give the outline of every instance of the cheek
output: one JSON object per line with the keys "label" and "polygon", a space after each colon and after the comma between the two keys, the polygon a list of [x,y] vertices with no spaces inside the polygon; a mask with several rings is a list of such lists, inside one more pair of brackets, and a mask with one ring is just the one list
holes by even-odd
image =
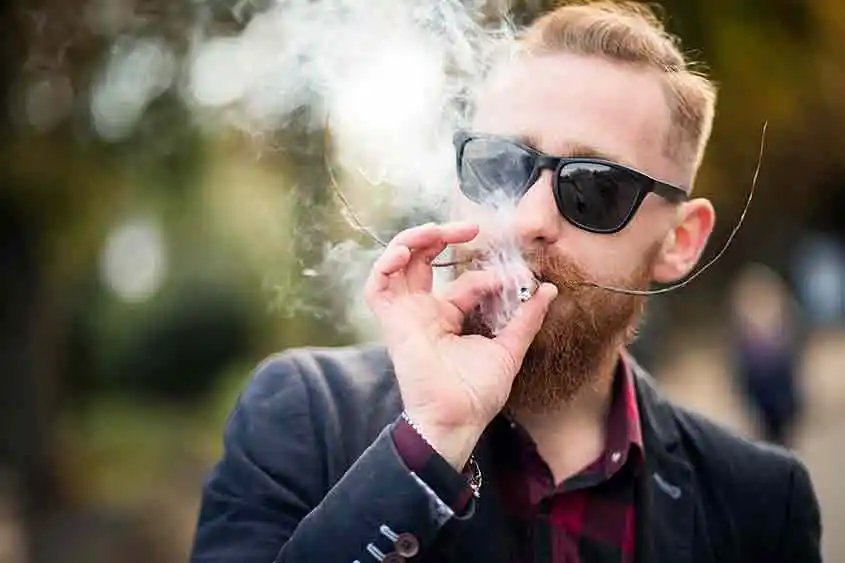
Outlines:
{"label": "cheek", "polygon": [[625,266],[621,273],[629,275],[654,262],[656,256],[663,244],[665,238],[671,227],[671,208],[656,206],[656,209],[652,208],[643,209],[628,226],[625,230],[617,234],[618,241],[614,241],[613,255],[608,259],[617,261],[621,267]]}
{"label": "cheek", "polygon": [[653,247],[656,242],[661,242],[666,235],[671,229],[677,213],[677,207],[664,202],[651,193],[624,232],[630,240],[632,245],[636,245],[640,251]]}
{"label": "cheek", "polygon": [[633,252],[629,246],[628,248],[613,248],[602,254],[594,257],[588,271],[592,272],[596,275],[597,281],[608,280],[606,281],[623,280],[630,278],[632,274],[640,268],[642,262],[640,252]]}

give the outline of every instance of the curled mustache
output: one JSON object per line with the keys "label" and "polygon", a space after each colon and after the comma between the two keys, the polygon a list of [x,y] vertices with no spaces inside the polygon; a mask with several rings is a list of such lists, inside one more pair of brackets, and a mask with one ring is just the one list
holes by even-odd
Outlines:
{"label": "curled mustache", "polygon": [[584,271],[573,261],[561,256],[554,256],[544,251],[536,251],[525,255],[525,260],[539,282],[551,283],[557,287],[559,291],[564,291],[575,293],[586,289],[588,279]]}
{"label": "curled mustache", "polygon": [[[570,259],[557,255],[553,255],[542,249],[538,249],[521,253],[521,260],[527,268],[531,271],[538,282],[545,283],[550,283],[556,286],[560,292],[576,293],[588,289],[591,284],[583,270]],[[500,262],[513,263],[515,268],[519,262],[504,255],[503,251],[494,248],[483,250],[475,250],[468,254],[469,269],[480,270],[486,269],[490,263]]]}

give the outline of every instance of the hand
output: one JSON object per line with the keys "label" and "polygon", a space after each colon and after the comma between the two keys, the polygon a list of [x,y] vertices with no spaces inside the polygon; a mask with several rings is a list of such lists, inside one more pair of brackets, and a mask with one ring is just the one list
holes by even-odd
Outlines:
{"label": "hand", "polygon": [[441,297],[432,294],[433,278],[432,262],[448,245],[469,242],[478,235],[478,226],[473,224],[452,223],[442,225],[428,224],[403,231],[392,240],[373,267],[365,288],[367,303],[379,321],[388,351],[394,364],[398,384],[406,412],[433,447],[458,470],[462,468],[484,429],[504,405],[528,347],[541,326],[549,305],[558,293],[552,284],[543,284],[533,298],[522,304],[511,322],[494,338],[460,334],[464,318],[485,296],[500,289],[500,282],[491,271],[467,271],[452,282]]}

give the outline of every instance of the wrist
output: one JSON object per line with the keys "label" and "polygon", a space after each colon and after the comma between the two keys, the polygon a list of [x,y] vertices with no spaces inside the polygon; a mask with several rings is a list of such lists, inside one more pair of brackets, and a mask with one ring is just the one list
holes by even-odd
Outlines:
{"label": "wrist", "polygon": [[423,440],[458,472],[462,472],[467,465],[484,428],[473,425],[446,427],[429,422],[424,418],[404,411],[401,416],[420,436]]}

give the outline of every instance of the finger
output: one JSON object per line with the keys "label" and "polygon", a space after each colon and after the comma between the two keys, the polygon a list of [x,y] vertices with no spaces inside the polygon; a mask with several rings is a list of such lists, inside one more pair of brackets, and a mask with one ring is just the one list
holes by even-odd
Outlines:
{"label": "finger", "polygon": [[480,303],[483,298],[501,290],[502,280],[491,271],[475,270],[463,273],[449,285],[443,295],[443,299],[453,305],[460,313],[461,320],[472,311],[474,307]]}
{"label": "finger", "polygon": [[431,223],[411,228],[401,232],[391,240],[390,245],[396,244],[406,246],[414,252],[423,251],[432,251],[433,247],[440,245],[456,244],[472,240],[478,233],[478,225],[465,222],[453,222],[439,225]]}
{"label": "finger", "polygon": [[370,304],[379,294],[391,288],[398,291],[409,291],[408,279],[411,281],[410,287],[415,290],[430,291],[433,281],[431,261],[444,250],[448,244],[469,241],[477,235],[478,225],[462,222],[455,222],[441,225],[430,223],[405,230],[392,239],[381,256],[374,264],[365,287],[365,297]]}
{"label": "finger", "polygon": [[533,297],[520,305],[511,321],[499,333],[494,340],[504,347],[517,365],[521,364],[527,350],[539,330],[552,302],[558,294],[558,290],[553,284],[543,283]]}
{"label": "finger", "polygon": [[371,304],[376,299],[382,294],[390,289],[391,283],[391,278],[406,267],[411,257],[411,252],[408,247],[401,245],[389,245],[372,266],[371,271],[365,286],[365,296]]}
{"label": "finger", "polygon": [[405,272],[408,291],[430,292],[433,284],[433,274],[432,261],[445,250],[448,245],[472,240],[478,233],[477,225],[466,223],[448,223],[443,225],[430,224],[400,233],[395,240],[397,244],[404,244],[412,250],[412,255]]}
{"label": "finger", "polygon": [[448,248],[447,243],[442,243],[433,246],[412,256],[406,269],[406,273],[409,291],[420,291],[429,293],[433,290],[435,260]]}

